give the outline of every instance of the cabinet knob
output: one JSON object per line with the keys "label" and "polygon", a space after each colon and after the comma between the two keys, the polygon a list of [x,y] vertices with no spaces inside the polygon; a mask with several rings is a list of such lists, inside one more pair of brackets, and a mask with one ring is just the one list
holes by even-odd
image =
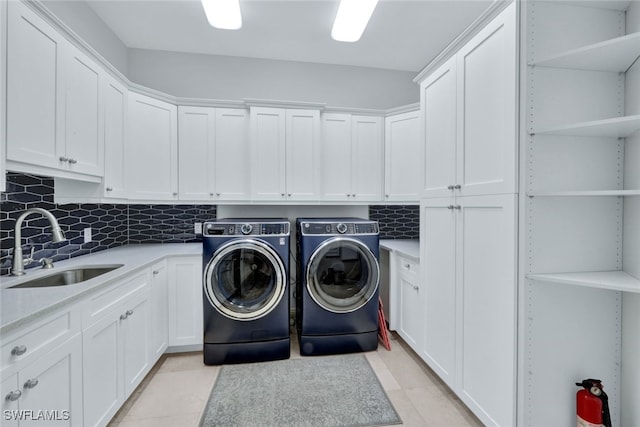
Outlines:
{"label": "cabinet knob", "polygon": [[113,191],[113,188],[111,187],[106,187],[106,191],[109,192]]}
{"label": "cabinet knob", "polygon": [[215,194],[217,195],[215,196],[220,197],[221,193],[220,194],[219,192]]}
{"label": "cabinet knob", "polygon": [[385,194],[385,197],[388,198],[389,198],[389,194]]}
{"label": "cabinet knob", "polygon": [[35,388],[38,384],[39,382],[37,378],[27,380],[24,384],[24,388],[27,389],[31,389]]}
{"label": "cabinet knob", "polygon": [[461,210],[461,206],[460,205],[456,205],[455,207],[454,205],[454,209],[459,210]]}
{"label": "cabinet knob", "polygon": [[351,197],[351,194],[346,194],[347,197]]}
{"label": "cabinet knob", "polygon": [[126,313],[127,317],[135,313],[134,312],[134,311],[130,309],[131,310],[127,310]]}
{"label": "cabinet knob", "polygon": [[69,164],[76,164],[77,162],[77,160],[72,158],[69,158],[68,160]]}
{"label": "cabinet knob", "polygon": [[448,185],[447,188],[449,190],[453,190],[455,186],[453,185]]}
{"label": "cabinet knob", "polygon": [[213,197],[214,195],[214,193],[212,192],[208,194],[210,195],[208,196]]}
{"label": "cabinet knob", "polygon": [[128,316],[125,314],[121,314],[120,316],[120,320],[122,321],[127,319]]}
{"label": "cabinet knob", "polygon": [[152,273],[153,275],[157,275],[159,272],[159,270],[153,270]]}
{"label": "cabinet knob", "polygon": [[13,402],[17,400],[21,397],[22,393],[20,390],[16,390],[10,392],[6,395],[5,400]]}
{"label": "cabinet knob", "polygon": [[285,193],[281,193],[281,197],[284,197],[285,195]]}
{"label": "cabinet knob", "polygon": [[69,158],[62,156],[60,156],[59,159],[59,161],[64,162],[68,162],[69,160]]}
{"label": "cabinet knob", "polygon": [[292,193],[288,193],[288,197],[291,197],[292,195]]}
{"label": "cabinet knob", "polygon": [[410,264],[406,263],[408,264],[405,264],[405,268],[410,269]]}
{"label": "cabinet knob", "polygon": [[178,193],[177,192],[173,192],[172,194],[174,197],[178,195]]}
{"label": "cabinet knob", "polygon": [[355,193],[351,195],[353,196],[351,197],[354,197],[355,199],[356,195]]}
{"label": "cabinet knob", "polygon": [[417,291],[419,290],[419,286],[415,285],[412,285],[413,289]]}
{"label": "cabinet knob", "polygon": [[454,205],[449,205],[448,204],[447,209],[452,210],[454,209]]}
{"label": "cabinet knob", "polygon": [[17,346],[12,349],[11,351],[11,355],[14,356],[20,356],[26,353],[27,349],[27,347],[23,345],[19,346]]}
{"label": "cabinet knob", "polygon": [[457,184],[453,186],[453,188],[458,190],[461,189],[461,185],[459,184]]}

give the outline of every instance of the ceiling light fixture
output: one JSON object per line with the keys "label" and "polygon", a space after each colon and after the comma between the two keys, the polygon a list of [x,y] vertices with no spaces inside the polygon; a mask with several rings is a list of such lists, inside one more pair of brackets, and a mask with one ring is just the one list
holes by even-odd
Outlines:
{"label": "ceiling light fixture", "polygon": [[208,21],[211,26],[221,29],[235,30],[241,28],[242,22],[239,0],[201,0]]}
{"label": "ceiling light fixture", "polygon": [[332,30],[331,35],[334,40],[345,42],[354,42],[359,40],[379,0],[341,0]]}

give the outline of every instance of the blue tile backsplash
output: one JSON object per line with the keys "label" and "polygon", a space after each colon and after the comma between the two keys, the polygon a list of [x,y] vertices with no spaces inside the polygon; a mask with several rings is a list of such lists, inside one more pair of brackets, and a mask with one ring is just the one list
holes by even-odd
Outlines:
{"label": "blue tile backsplash", "polygon": [[[136,205],[112,204],[54,204],[54,179],[46,177],[8,172],[6,178],[6,192],[0,194],[0,275],[9,274],[13,249],[13,235],[16,218],[25,210],[34,207],[46,208],[56,217],[67,238],[66,242],[52,243],[49,222],[40,215],[34,214],[26,218],[22,228],[22,248],[25,256],[34,248],[34,259],[51,258],[55,261],[66,259],[127,244],[154,243],[183,243],[200,241],[193,228],[195,222],[202,222],[216,218],[216,205]],[[419,238],[419,207],[411,205],[391,206],[377,205],[369,207],[369,217],[380,222],[380,237],[386,239]],[[84,243],[84,228],[92,228],[92,242]],[[30,268],[39,266],[37,262],[25,267]]]}

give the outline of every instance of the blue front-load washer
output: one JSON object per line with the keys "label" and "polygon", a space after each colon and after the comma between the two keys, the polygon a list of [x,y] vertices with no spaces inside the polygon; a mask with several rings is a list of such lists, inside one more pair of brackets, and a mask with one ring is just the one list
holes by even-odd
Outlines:
{"label": "blue front-load washer", "polygon": [[290,224],[287,219],[222,219],[203,223],[203,268],[204,364],[212,365],[285,359],[290,357],[289,302],[289,254]]}
{"label": "blue front-load washer", "polygon": [[379,231],[377,222],[359,218],[298,218],[296,222],[297,240],[297,250],[296,327],[302,355],[319,355],[376,350],[378,342]]}

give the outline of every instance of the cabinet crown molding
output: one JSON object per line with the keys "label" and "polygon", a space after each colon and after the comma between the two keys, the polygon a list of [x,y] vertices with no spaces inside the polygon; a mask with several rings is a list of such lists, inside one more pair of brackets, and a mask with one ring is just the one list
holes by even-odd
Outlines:
{"label": "cabinet crown molding", "polygon": [[265,107],[278,108],[301,109],[314,109],[323,110],[327,104],[319,103],[296,101],[272,100],[264,99],[244,98],[244,105],[247,107]]}

